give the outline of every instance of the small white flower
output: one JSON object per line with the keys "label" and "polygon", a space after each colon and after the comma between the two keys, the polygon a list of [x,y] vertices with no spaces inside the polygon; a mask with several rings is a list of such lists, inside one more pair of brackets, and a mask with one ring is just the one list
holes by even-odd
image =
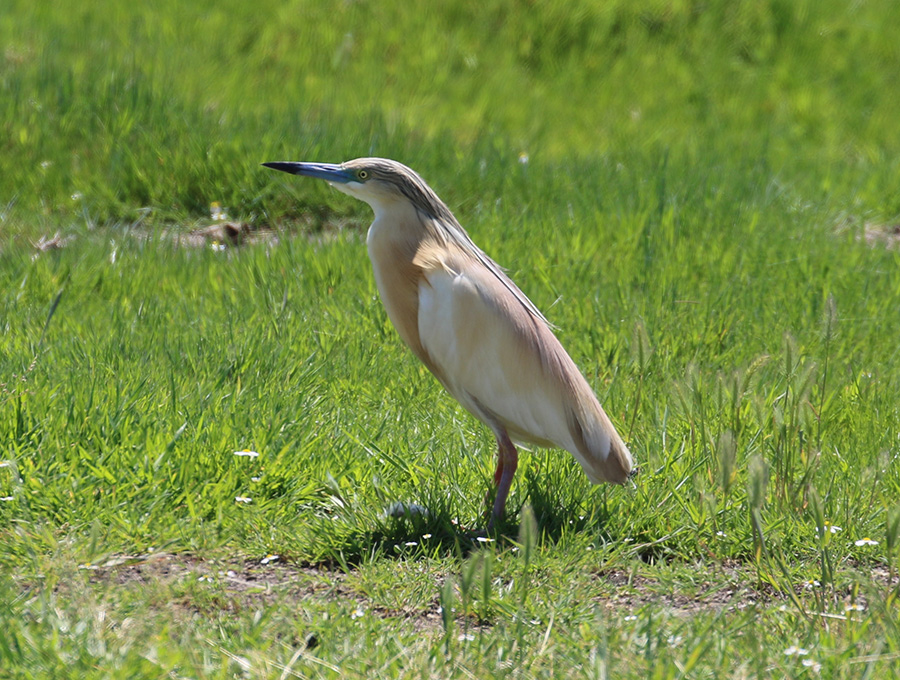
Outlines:
{"label": "small white flower", "polygon": [[635,615],[629,615],[624,617],[624,621],[633,621],[637,620],[638,617]]}
{"label": "small white flower", "polygon": [[473,641],[475,640],[475,636],[471,634],[466,633],[458,635],[458,640],[462,642]]}
{"label": "small white flower", "polygon": [[251,477],[251,482],[259,482],[261,478],[261,477],[256,476],[258,477]]}
{"label": "small white flower", "polygon": [[241,503],[247,504],[252,502],[252,498],[243,496],[236,496],[235,499],[236,502]]}
{"label": "small white flower", "polygon": [[804,656],[809,654],[808,650],[804,648],[792,645],[784,651],[784,656]]}
{"label": "small white flower", "polygon": [[868,537],[865,537],[861,539],[854,542],[856,546],[873,546],[878,545],[878,541],[872,539]]}
{"label": "small white flower", "polygon": [[844,607],[844,612],[861,611],[859,612],[865,611],[866,607],[862,604],[856,603],[854,604],[849,604]]}
{"label": "small white flower", "polygon": [[248,658],[237,655],[230,655],[231,660],[237,663],[246,674],[252,668],[252,664]]}
{"label": "small white flower", "polygon": [[219,202],[214,202],[210,204],[210,215],[212,219],[217,220],[228,220],[228,215],[226,210]]}
{"label": "small white flower", "polygon": [[725,532],[723,531],[717,531],[716,534],[717,537],[719,537],[723,538],[727,536]]}
{"label": "small white flower", "polygon": [[814,672],[818,673],[821,669],[821,664],[813,659],[803,659],[801,663],[804,667],[808,667]]}
{"label": "small white flower", "polygon": [[351,620],[355,620],[364,616],[365,612],[365,611],[362,606],[359,606],[351,615]]}
{"label": "small white flower", "polygon": [[271,563],[278,561],[280,559],[280,555],[270,554],[261,560],[261,564],[265,565]]}
{"label": "small white flower", "polygon": [[809,579],[811,580],[806,581],[802,584],[805,589],[812,589],[820,586],[821,585],[819,581],[814,579]]}
{"label": "small white flower", "polygon": [[407,547],[414,547],[418,545],[419,544],[415,541],[408,541],[403,544]]}
{"label": "small white flower", "polygon": [[479,542],[484,543],[489,543],[494,542],[494,539],[486,537],[480,536],[475,539]]}
{"label": "small white flower", "polygon": [[432,534],[431,533],[427,533],[422,535],[422,538],[426,540],[431,538],[432,536]]}
{"label": "small white flower", "polygon": [[234,452],[234,456],[244,457],[255,458],[260,455],[258,452],[245,449],[243,450]]}
{"label": "small white flower", "polygon": [[76,192],[71,195],[71,200],[73,201],[77,201],[83,198],[83,194],[80,192]]}
{"label": "small white flower", "polygon": [[11,496],[2,496],[4,497],[0,497],[0,502],[6,502],[13,501],[15,497]]}
{"label": "small white flower", "polygon": [[519,164],[526,165],[529,163],[529,156],[525,151],[521,151],[518,157]]}

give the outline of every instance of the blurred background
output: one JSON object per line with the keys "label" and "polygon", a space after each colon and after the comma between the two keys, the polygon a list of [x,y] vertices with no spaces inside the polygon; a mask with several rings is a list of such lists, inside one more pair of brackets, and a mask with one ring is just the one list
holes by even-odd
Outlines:
{"label": "blurred background", "polygon": [[[95,2],[4,0],[0,21],[0,226],[5,234],[71,224],[181,223],[208,215],[213,201],[229,208],[229,214],[259,224],[297,216],[322,203],[322,189],[306,182],[290,195],[257,163],[268,160],[339,161],[367,154],[394,157],[419,170],[447,201],[465,208],[472,193],[489,198],[510,190],[508,170],[517,164],[578,175],[580,164],[689,167],[756,166],[792,185],[807,201],[829,201],[837,213],[842,209],[893,217],[900,213],[900,138],[896,94],[900,85],[900,4],[891,1],[687,0],[461,0],[413,8],[409,4],[360,0],[272,0],[207,2],[99,0]],[[337,211],[362,211],[366,208],[339,201]]]}

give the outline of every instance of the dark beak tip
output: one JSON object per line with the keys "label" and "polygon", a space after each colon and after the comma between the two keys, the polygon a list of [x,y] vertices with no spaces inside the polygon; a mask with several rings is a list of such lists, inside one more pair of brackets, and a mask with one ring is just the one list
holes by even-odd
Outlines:
{"label": "dark beak tip", "polygon": [[265,162],[260,165],[268,168],[282,171],[287,172],[292,172],[293,167],[297,164],[293,163],[285,162]]}

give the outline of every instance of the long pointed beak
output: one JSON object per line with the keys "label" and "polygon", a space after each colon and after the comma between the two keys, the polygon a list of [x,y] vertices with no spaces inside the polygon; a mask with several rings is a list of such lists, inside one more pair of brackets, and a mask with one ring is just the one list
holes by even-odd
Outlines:
{"label": "long pointed beak", "polygon": [[317,178],[331,182],[344,184],[353,180],[353,176],[339,165],[335,164],[295,162],[267,162],[262,164],[263,166],[292,174]]}

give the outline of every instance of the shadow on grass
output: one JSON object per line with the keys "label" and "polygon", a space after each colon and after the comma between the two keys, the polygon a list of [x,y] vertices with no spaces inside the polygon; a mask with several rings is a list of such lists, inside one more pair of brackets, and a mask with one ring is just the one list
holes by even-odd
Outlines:
{"label": "shadow on grass", "polygon": [[548,474],[529,468],[520,483],[520,504],[508,504],[507,514],[489,534],[486,529],[489,509],[493,500],[493,486],[486,497],[484,514],[477,526],[465,526],[460,523],[446,498],[430,498],[424,504],[393,502],[378,516],[361,517],[343,532],[335,532],[321,543],[328,546],[322,553],[303,563],[351,568],[368,559],[379,557],[407,558],[421,552],[437,556],[455,556],[463,560],[473,552],[492,544],[497,548],[516,547],[519,541],[524,506],[530,504],[536,524],[540,544],[556,544],[565,534],[588,533],[601,544],[615,540],[605,529],[609,518],[605,494],[600,495],[600,507],[596,505],[597,495],[590,495],[590,487],[583,484],[573,484],[566,474]]}

